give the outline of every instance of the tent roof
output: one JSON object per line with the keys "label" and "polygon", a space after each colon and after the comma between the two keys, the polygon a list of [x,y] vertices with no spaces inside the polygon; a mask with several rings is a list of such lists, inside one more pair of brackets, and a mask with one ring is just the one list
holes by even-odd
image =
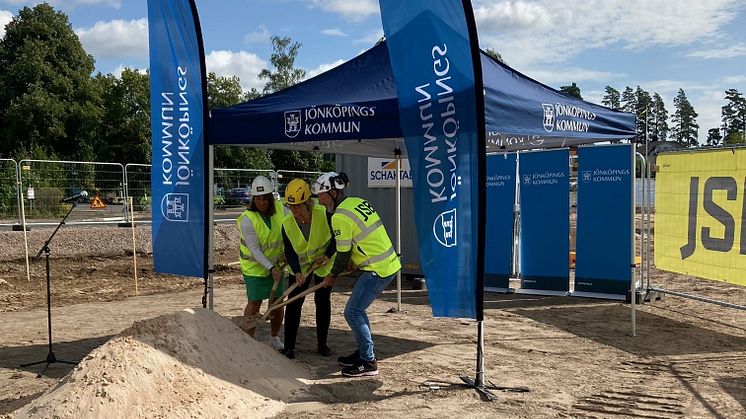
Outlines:
{"label": "tent roof", "polygon": [[[323,152],[358,155],[391,157],[398,148],[406,155],[399,119],[397,94],[386,43],[382,42],[362,54],[324,73],[276,93],[230,107],[212,110],[209,122],[208,139],[209,144],[249,145],[279,149],[318,150]],[[481,60],[484,80],[488,152],[506,149],[545,148],[635,137],[635,116],[569,97],[514,70],[482,52]]]}

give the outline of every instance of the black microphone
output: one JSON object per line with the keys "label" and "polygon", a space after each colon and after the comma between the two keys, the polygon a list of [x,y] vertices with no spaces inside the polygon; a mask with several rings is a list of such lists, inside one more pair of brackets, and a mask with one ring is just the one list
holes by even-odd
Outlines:
{"label": "black microphone", "polygon": [[66,203],[75,201],[82,197],[84,197],[83,198],[88,196],[88,193],[84,190],[78,193],[66,198],[62,199],[60,202],[62,203]]}

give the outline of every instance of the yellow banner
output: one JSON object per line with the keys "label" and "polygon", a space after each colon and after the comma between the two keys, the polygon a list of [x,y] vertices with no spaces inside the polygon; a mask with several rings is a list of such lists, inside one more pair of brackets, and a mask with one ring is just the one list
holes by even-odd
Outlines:
{"label": "yellow banner", "polygon": [[746,192],[746,149],[725,149],[721,150],[700,150],[688,152],[662,153],[657,156],[656,164],[655,219],[654,233],[655,243],[655,264],[659,269],[746,286],[746,203],[744,199]]}

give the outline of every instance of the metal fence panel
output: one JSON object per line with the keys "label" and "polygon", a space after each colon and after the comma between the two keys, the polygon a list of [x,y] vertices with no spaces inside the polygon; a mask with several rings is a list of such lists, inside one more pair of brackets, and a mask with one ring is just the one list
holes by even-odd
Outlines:
{"label": "metal fence panel", "polygon": [[126,182],[125,195],[133,198],[133,206],[135,218],[142,218],[150,214],[152,197],[151,188],[151,165],[147,164],[127,164],[124,169]]}
{"label": "metal fence panel", "polygon": [[20,214],[18,192],[18,166],[15,160],[11,159],[0,159],[0,225],[9,225],[20,224]]}
{"label": "metal fence panel", "polygon": [[276,173],[271,170],[241,169],[215,168],[213,189],[214,217],[216,221],[228,221],[233,222],[243,211],[246,206],[249,202],[251,191],[251,184],[256,177],[261,175],[267,177],[275,186],[276,192]]}
{"label": "metal fence panel", "polygon": [[[274,182],[276,175],[274,171],[270,170],[215,168],[214,173],[213,195],[214,209],[214,221],[219,222],[234,222],[248,203],[251,190],[251,184],[257,176],[262,175]],[[126,194],[133,197],[134,215],[136,219],[142,221],[150,219],[151,203],[151,165],[143,164],[126,164],[125,169],[126,181]]]}
{"label": "metal fence panel", "polygon": [[311,187],[323,172],[311,171],[298,171],[278,170],[277,173],[276,189],[280,196],[284,198],[285,188],[290,181],[295,178],[299,178],[304,179]]}
{"label": "metal fence panel", "polygon": [[70,207],[60,201],[64,198],[86,191],[89,196],[78,198],[76,207],[70,215],[68,223],[117,223],[125,220],[124,166],[117,163],[37,160],[20,160],[19,165],[20,190],[25,192],[25,212],[28,225],[54,224]]}

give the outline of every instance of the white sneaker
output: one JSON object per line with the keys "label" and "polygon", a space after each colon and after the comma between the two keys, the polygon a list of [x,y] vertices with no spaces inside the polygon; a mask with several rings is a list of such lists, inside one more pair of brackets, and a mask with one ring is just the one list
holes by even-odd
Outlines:
{"label": "white sneaker", "polygon": [[284,349],[284,345],[282,341],[277,336],[274,336],[270,337],[269,342],[270,346],[274,348],[275,350],[279,351]]}

